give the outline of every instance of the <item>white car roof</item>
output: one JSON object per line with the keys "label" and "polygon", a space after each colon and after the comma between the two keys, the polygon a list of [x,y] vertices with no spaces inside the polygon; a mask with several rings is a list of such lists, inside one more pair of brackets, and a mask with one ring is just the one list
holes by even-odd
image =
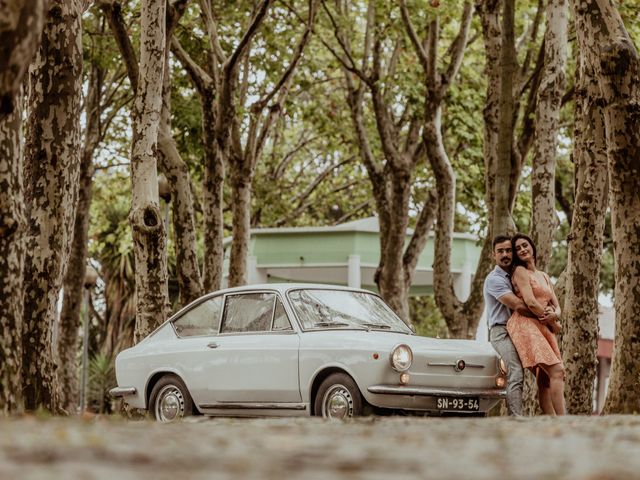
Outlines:
{"label": "white car roof", "polygon": [[336,285],[309,283],[264,283],[262,284],[255,284],[236,287],[233,287],[211,292],[206,295],[217,293],[224,294],[236,292],[241,292],[255,290],[275,290],[282,293],[295,289],[325,289],[349,291],[357,291],[367,293],[375,293],[368,290],[359,288]]}
{"label": "white car roof", "polygon": [[203,295],[181,308],[170,316],[152,332],[144,338],[146,339],[153,336],[158,331],[168,323],[180,316],[186,311],[190,309],[193,304],[201,302],[204,297],[208,297],[237,292],[241,292],[261,290],[267,290],[276,291],[284,295],[288,291],[298,289],[322,289],[331,290],[354,291],[373,294],[376,294],[368,290],[357,288],[326,284],[304,283],[264,283],[262,284],[255,284],[228,288],[210,292]]}

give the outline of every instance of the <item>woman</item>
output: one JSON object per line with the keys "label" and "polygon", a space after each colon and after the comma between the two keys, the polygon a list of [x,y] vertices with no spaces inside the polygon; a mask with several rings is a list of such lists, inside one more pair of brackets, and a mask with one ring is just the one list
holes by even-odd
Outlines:
{"label": "woman", "polygon": [[529,368],[536,376],[538,387],[538,396],[541,408],[545,415],[565,415],[564,390],[564,369],[555,334],[560,331],[559,317],[560,313],[559,303],[547,274],[536,269],[536,249],[534,243],[528,236],[518,233],[512,239],[513,258],[512,265],[512,282],[516,294],[520,296],[537,319],[514,312],[507,323],[507,330],[515,346],[524,368]]}

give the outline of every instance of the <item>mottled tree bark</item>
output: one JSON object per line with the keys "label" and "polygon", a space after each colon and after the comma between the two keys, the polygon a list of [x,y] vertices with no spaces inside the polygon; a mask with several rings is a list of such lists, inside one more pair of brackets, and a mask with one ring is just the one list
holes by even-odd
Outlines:
{"label": "mottled tree bark", "polygon": [[497,158],[495,174],[495,192],[494,196],[492,233],[495,235],[515,232],[515,227],[511,214],[511,203],[508,186],[511,182],[512,163],[514,132],[514,82],[518,69],[515,47],[514,25],[515,21],[515,0],[503,0],[503,8],[501,30],[500,73],[500,89]]}
{"label": "mottled tree bark", "polygon": [[235,241],[232,241],[231,247],[230,258],[234,260],[229,262],[229,286],[237,286],[246,284],[247,278],[247,262],[250,233],[251,191],[254,173],[238,168],[231,171],[231,200],[233,219],[232,235]]}
{"label": "mottled tree bark", "polygon": [[22,411],[22,332],[23,318],[22,314],[23,304],[23,274],[25,250],[23,237],[26,227],[24,212],[22,165],[23,161],[21,127],[22,121],[22,96],[19,91],[16,96],[12,98],[13,112],[0,118],[0,414],[14,413]]}
{"label": "mottled tree bark", "polygon": [[616,328],[611,373],[604,413],[640,413],[640,324],[637,317],[640,310],[640,196],[638,192],[638,174],[640,167],[640,57],[624,26],[617,10],[610,0],[583,0],[573,2],[576,21],[585,27],[578,31],[578,43],[588,65],[595,70],[604,104],[604,117],[607,145],[608,165],[609,199],[614,247]]}
{"label": "mottled tree bark", "polygon": [[[407,121],[394,118],[384,83],[394,74],[393,52],[386,68],[382,66],[385,54],[381,45],[390,39],[384,36],[383,17],[376,9],[376,2],[369,2],[363,55],[357,66],[351,50],[351,32],[344,31],[332,14],[330,18],[341,50],[337,51],[325,44],[342,66],[347,90],[347,100],[360,154],[371,184],[378,216],[380,236],[380,260],[374,279],[381,295],[393,309],[405,322],[409,322],[408,294],[418,259],[425,245],[434,220],[436,207],[435,192],[427,191],[412,235],[406,244],[412,180],[418,161],[424,157],[425,150],[420,137],[421,117],[409,104],[405,108]],[[365,92],[370,95],[375,118],[376,138],[372,138],[365,123]],[[381,160],[376,158],[371,145],[379,140],[385,157]],[[340,17],[349,16],[345,6],[340,4],[336,13]],[[401,44],[397,41],[394,52],[398,52]]]}
{"label": "mottled tree bark", "polygon": [[501,45],[500,0],[477,0],[476,7],[481,21],[485,53],[485,75],[487,79],[487,87],[483,117],[484,121],[483,136],[483,148],[485,172],[485,201],[489,228],[488,237],[492,239],[493,217],[494,213],[493,208],[495,201],[495,174],[498,162],[498,130],[500,110],[499,104],[500,100],[500,51]]}
{"label": "mottled tree bark", "polygon": [[[265,18],[274,0],[263,0],[255,7],[255,13],[242,37],[233,51],[227,57],[219,43],[217,27],[210,0],[200,0],[200,6],[211,49],[208,53],[208,63],[204,69],[193,60],[174,38],[172,45],[172,51],[184,66],[199,95],[203,113],[203,142],[205,155],[204,162],[205,169],[203,183],[204,249],[204,291],[218,290],[222,285],[223,249],[223,185],[225,177],[225,165],[231,157],[236,159],[237,167],[232,176],[237,178],[239,172],[246,171],[252,172],[255,167],[250,164],[254,159],[249,157],[255,151],[248,147],[244,151],[241,145],[239,130],[240,120],[237,116],[237,97],[240,63],[249,50],[251,42]],[[239,237],[234,219],[234,237],[232,245],[246,240],[246,245],[236,245],[230,261],[229,285],[240,285],[246,283],[246,253],[248,246],[249,231],[240,230],[243,236]],[[246,204],[250,206],[250,187],[253,175],[249,176],[249,200]],[[245,197],[246,191],[241,194],[232,193],[236,198]],[[239,207],[234,204],[233,211]],[[245,157],[249,163],[244,164]]]}
{"label": "mottled tree bark", "polygon": [[[249,107],[249,113],[247,138],[243,147],[238,139],[239,135],[241,119],[237,114],[236,100],[229,94],[239,85],[238,68],[232,70],[225,64],[224,73],[230,77],[221,84],[218,106],[218,114],[216,118],[216,138],[220,151],[227,152],[231,181],[231,196],[233,220],[228,283],[230,287],[247,284],[247,265],[250,236],[251,206],[251,191],[257,163],[261,156],[266,142],[270,136],[276,119],[280,117],[290,86],[291,79],[309,40],[315,19],[317,0],[309,0],[306,27],[293,53],[289,64],[271,89]],[[272,2],[266,0],[251,24],[257,25],[248,29],[247,33],[254,31],[262,22],[260,14],[268,9]],[[244,57],[250,53],[248,48],[238,58]],[[225,118],[232,120],[229,124],[225,122]],[[245,72],[245,81],[249,72]],[[248,37],[247,44],[252,40]]]}
{"label": "mottled tree bark", "polygon": [[165,44],[165,0],[143,0],[141,16],[141,43],[138,85],[133,112],[133,131],[131,169],[132,185],[132,206],[129,219],[133,231],[137,304],[136,315],[135,342],[141,340],[165,320],[169,311],[166,233],[159,205],[156,150],[162,102],[162,93]]}
{"label": "mottled tree bark", "polygon": [[[203,227],[204,247],[203,270],[203,288],[205,292],[219,290],[222,285],[224,252],[223,243],[224,232],[223,209],[223,188],[225,177],[225,154],[220,149],[217,143],[215,130],[217,110],[216,95],[220,80],[216,72],[220,68],[218,63],[223,63],[213,51],[210,57],[210,64],[206,66],[206,70],[195,63],[174,37],[172,41],[172,51],[185,68],[199,96],[202,112],[202,137],[204,154],[203,197],[202,207],[203,211]],[[203,0],[201,3],[211,44],[217,38],[216,27],[211,15],[209,0]]]}
{"label": "mottled tree bark", "polygon": [[80,164],[80,118],[82,75],[81,15],[83,6],[80,0],[52,0],[49,5],[41,46],[32,66],[25,154],[25,195],[28,227],[24,276],[23,381],[26,408],[30,410],[42,407],[54,412],[59,409],[59,395],[52,334],[57,302],[67,263],[73,231],[78,187],[78,175]]}
{"label": "mottled tree bark", "polygon": [[78,332],[80,327],[88,244],[89,214],[92,194],[93,156],[100,140],[99,124],[100,120],[100,104],[102,80],[104,71],[94,63],[89,80],[89,87],[86,103],[86,122],[84,144],[81,156],[78,197],[71,248],[67,269],[63,284],[64,295],[59,324],[58,343],[59,373],[61,400],[61,407],[68,412],[75,412],[78,404],[78,373],[77,356],[79,344]]}
{"label": "mottled tree bark", "polygon": [[0,63],[0,120],[12,114],[16,106],[16,101],[24,77],[31,61],[39,45],[44,23],[46,0],[5,0],[0,3]]}
{"label": "mottled tree bark", "polygon": [[205,167],[203,183],[204,250],[204,259],[203,263],[205,291],[214,291],[222,287],[224,253],[223,242],[224,235],[223,200],[223,188],[225,177],[225,158],[223,152],[221,152],[215,139],[215,128],[214,93],[209,91],[200,96],[203,115],[203,135],[204,163]]}
{"label": "mottled tree bark", "polygon": [[[174,242],[176,253],[180,303],[183,306],[202,295],[202,282],[196,254],[195,229],[195,219],[190,175],[187,166],[178,151],[171,132],[171,106],[170,102],[171,86],[170,70],[165,69],[163,76],[162,110],[158,134],[158,165],[165,175],[171,192],[174,233]],[[120,3],[112,0],[101,0],[98,4],[109,20],[110,27],[126,66],[129,79],[133,89],[137,90],[139,74],[139,64],[122,16]],[[178,0],[170,5],[166,15],[165,65],[167,65],[171,38],[176,27],[188,4],[188,0]]]}
{"label": "mottled tree bark", "polygon": [[534,143],[533,168],[531,177],[532,189],[532,222],[531,235],[537,249],[536,267],[545,272],[550,259],[553,238],[558,222],[555,206],[555,183],[556,149],[561,102],[565,87],[565,72],[567,52],[568,9],[567,0],[548,0],[546,11],[546,19],[544,68],[538,94],[536,113],[536,127]]}
{"label": "mottled tree bark", "polygon": [[437,69],[437,50],[440,26],[438,16],[430,22],[427,37],[423,40],[419,39],[411,23],[405,4],[401,2],[403,20],[423,69],[426,92],[422,134],[427,156],[436,180],[437,202],[437,225],[435,243],[434,276],[434,290],[436,302],[446,322],[451,336],[455,338],[474,338],[483,307],[482,288],[483,280],[490,268],[490,257],[485,247],[491,243],[486,241],[475,275],[468,299],[458,299],[454,290],[454,280],[451,270],[451,256],[456,198],[456,180],[454,171],[445,149],[442,133],[442,104],[448,90],[459,70],[466,46],[473,10],[472,2],[466,2],[463,9],[460,30],[451,47],[451,60],[444,73],[440,74]]}
{"label": "mottled tree bark", "polygon": [[30,63],[39,45],[45,16],[45,0],[35,0],[30,2],[16,1],[5,1],[0,4],[0,89],[0,414],[19,412],[23,408],[22,385],[22,339],[23,317],[23,275],[25,248],[23,237],[26,229],[23,182],[22,113],[23,99],[21,85]]}
{"label": "mottled tree bark", "polygon": [[[171,78],[170,71],[166,67],[164,74],[162,112],[158,144],[159,148],[158,157],[160,169],[165,173],[171,192],[172,215],[174,230],[174,246],[176,253],[177,272],[180,296],[180,305],[183,306],[200,297],[203,293],[202,282],[197,257],[194,204],[191,188],[191,180],[188,168],[179,153],[171,132]],[[167,40],[165,58],[165,65],[169,65],[170,40],[174,29],[186,6],[186,2],[182,2],[180,10],[176,10],[175,5],[167,14]]]}
{"label": "mottled tree bark", "polygon": [[[596,377],[599,305],[598,300],[600,271],[607,204],[607,157],[603,105],[597,79],[582,53],[578,51],[576,76],[574,146],[573,156],[574,160],[576,189],[571,230],[568,240],[567,278],[563,314],[562,354],[567,376],[565,395],[568,413],[590,415],[593,410],[593,384]],[[584,29],[582,22],[578,17],[576,24],[576,31]]]}

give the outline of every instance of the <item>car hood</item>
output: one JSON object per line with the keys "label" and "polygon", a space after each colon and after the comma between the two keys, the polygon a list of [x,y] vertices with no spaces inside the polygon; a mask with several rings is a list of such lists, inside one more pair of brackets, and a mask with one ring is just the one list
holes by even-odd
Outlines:
{"label": "car hood", "polygon": [[436,351],[444,353],[461,354],[495,355],[495,351],[489,342],[482,342],[474,340],[452,339],[442,339],[374,330],[368,331],[367,330],[331,330],[306,332],[302,334],[302,343],[309,345],[340,345],[344,347],[349,344],[349,348],[385,349],[390,351],[395,346],[399,344],[407,344],[415,352],[432,352]]}
{"label": "car hood", "polygon": [[[476,340],[454,339],[439,339],[414,335],[409,337],[403,336],[406,344],[416,351],[425,350],[439,350],[444,352],[459,353],[494,354],[495,351],[489,342],[481,342]],[[402,341],[398,337],[398,342]]]}

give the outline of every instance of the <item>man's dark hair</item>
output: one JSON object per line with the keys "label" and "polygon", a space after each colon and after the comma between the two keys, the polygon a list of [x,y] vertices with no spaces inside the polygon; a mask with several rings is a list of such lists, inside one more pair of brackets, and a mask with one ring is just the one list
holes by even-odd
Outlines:
{"label": "man's dark hair", "polygon": [[516,241],[520,239],[526,240],[531,246],[533,253],[534,261],[537,261],[537,252],[535,244],[532,239],[528,236],[522,233],[516,233],[511,239],[513,255],[511,268],[513,272],[517,266],[522,266],[526,267],[526,264],[522,261],[519,258],[516,251]]}
{"label": "man's dark hair", "polygon": [[500,243],[507,242],[505,241],[510,241],[513,239],[509,236],[500,234],[502,235],[498,235],[493,238],[492,246],[492,250],[495,250],[495,246]]}

